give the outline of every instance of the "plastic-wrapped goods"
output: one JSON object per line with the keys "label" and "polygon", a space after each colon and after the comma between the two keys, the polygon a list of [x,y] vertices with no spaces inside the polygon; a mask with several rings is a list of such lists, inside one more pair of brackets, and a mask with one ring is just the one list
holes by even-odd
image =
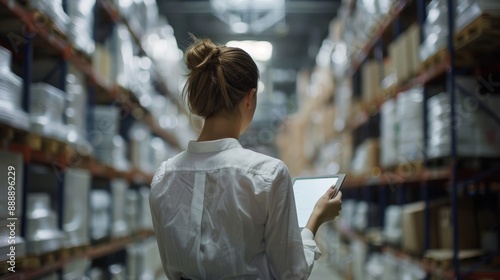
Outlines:
{"label": "plastic-wrapped goods", "polygon": [[120,14],[126,18],[130,18],[129,17],[133,12],[134,4],[134,0],[114,0],[115,7],[119,10]]}
{"label": "plastic-wrapped goods", "polygon": [[143,38],[143,46],[147,53],[156,63],[157,71],[160,76],[159,78],[165,80],[169,91],[172,93],[179,93],[179,89],[180,71],[183,67],[183,60],[182,62],[183,55],[181,49],[180,51],[175,37],[173,28],[168,24],[165,18],[160,17],[154,30]]}
{"label": "plastic-wrapped goods", "polygon": [[90,280],[105,280],[104,278],[104,274],[101,268],[95,267],[93,267],[88,271],[87,276]]}
{"label": "plastic-wrapped goods", "polygon": [[67,137],[68,127],[63,122],[63,115],[65,103],[64,99],[65,93],[58,89],[48,84],[42,83],[31,84],[30,106],[31,126],[32,131],[45,136],[53,137],[62,141],[66,141]]}
{"label": "plastic-wrapped goods", "polygon": [[169,157],[168,145],[166,144],[164,140],[158,137],[153,137],[150,142],[150,146],[152,150],[151,157],[151,161],[153,165],[153,169],[154,169],[158,168],[161,164],[162,162],[166,161]]}
{"label": "plastic-wrapped goods", "polygon": [[401,163],[413,162],[422,160],[423,148],[423,89],[418,86],[398,95],[396,104],[397,118],[399,120],[398,143],[398,161]]}
{"label": "plastic-wrapped goods", "polygon": [[89,226],[88,222],[89,204],[89,192],[91,180],[90,171],[82,169],[68,168],[65,173],[64,180],[64,194],[65,198],[64,202],[63,223],[63,229],[67,238],[67,246],[70,247],[87,245],[89,242]]}
{"label": "plastic-wrapped goods", "polygon": [[368,138],[356,148],[353,159],[351,165],[351,169],[352,173],[357,174],[370,174],[373,168],[379,165],[379,138]]}
{"label": "plastic-wrapped goods", "polygon": [[154,172],[154,166],[152,166],[151,157],[151,148],[150,144],[152,138],[150,129],[143,123],[139,122],[135,122],[129,132],[130,136],[131,150],[131,159],[133,167],[139,170],[146,172]]}
{"label": "plastic-wrapped goods", "polygon": [[458,0],[457,6],[456,21],[456,30],[459,31],[466,27],[481,15],[484,14],[500,14],[500,1],[496,0]]}
{"label": "plastic-wrapped goods", "polygon": [[368,250],[368,244],[360,240],[353,240],[350,245],[350,248],[352,256],[352,263],[353,279],[366,279],[366,273],[365,266],[367,258]]}
{"label": "plastic-wrapped goods", "polygon": [[65,280],[86,279],[85,274],[86,269],[89,264],[90,264],[90,260],[86,258],[77,258],[73,259],[64,266],[63,271],[63,275],[62,279]]}
{"label": "plastic-wrapped goods", "polygon": [[114,237],[120,237],[125,236],[129,234],[129,230],[127,226],[125,211],[126,201],[126,192],[128,188],[128,182],[124,179],[115,179],[111,181],[112,208],[112,222],[111,235]]}
{"label": "plastic-wrapped goods", "polygon": [[367,229],[369,225],[368,222],[369,216],[368,218],[369,209],[369,205],[367,202],[361,201],[357,203],[356,208],[354,213],[353,224],[352,224],[355,229],[360,230],[362,231]]}
{"label": "plastic-wrapped goods", "polygon": [[96,158],[102,162],[111,165],[113,164],[114,137],[119,134],[119,123],[120,113],[119,108],[112,106],[98,105],[94,107],[93,130],[90,132],[93,139],[91,141],[95,147]]}
{"label": "plastic-wrapped goods", "polygon": [[427,274],[425,270],[420,266],[419,265],[412,262],[407,259],[403,259],[399,261],[400,269],[399,275],[398,279],[413,280],[422,280],[426,279]]}
{"label": "plastic-wrapped goods", "polygon": [[384,102],[381,107],[380,146],[380,150],[381,154],[380,157],[381,167],[388,167],[393,166],[397,164],[397,157],[398,153],[397,148],[397,139],[398,123],[396,107],[396,99],[389,99]]}
{"label": "plastic-wrapped goods", "polygon": [[398,245],[401,241],[402,233],[402,226],[401,222],[402,216],[402,210],[400,206],[394,205],[390,205],[392,206],[387,207],[385,211],[385,222],[383,231],[383,235],[386,243]]}
{"label": "plastic-wrapped goods", "polygon": [[400,267],[399,261],[396,256],[390,253],[383,253],[381,257],[382,263],[384,267],[383,273],[381,279],[388,280],[399,280],[403,278],[399,278],[399,270],[401,266]]}
{"label": "plastic-wrapped goods", "polygon": [[[30,7],[35,9],[41,12],[49,17],[52,21],[57,29],[63,33],[67,33],[67,27],[70,22],[68,15],[64,11],[62,5],[62,0],[29,0],[28,2]],[[71,0],[70,3],[75,0]]]}
{"label": "plastic-wrapped goods", "polygon": [[113,138],[112,152],[111,153],[112,165],[116,170],[121,171],[126,171],[130,170],[130,163],[127,158],[127,144],[123,138],[119,135],[115,135]]}
{"label": "plastic-wrapped goods", "polygon": [[57,250],[64,247],[66,241],[64,233],[57,228],[57,217],[55,212],[50,207],[50,199],[48,193],[28,193],[27,198],[26,225],[26,230],[27,250],[29,254],[41,254]]}
{"label": "plastic-wrapped goods", "polygon": [[148,187],[144,186],[142,186],[139,190],[139,202],[138,223],[138,229],[143,230],[152,230],[153,228],[151,213],[149,203],[149,193],[150,191]]}
{"label": "plastic-wrapped goods", "polygon": [[90,217],[91,233],[90,235],[93,240],[98,240],[108,236],[110,231],[111,219],[110,210],[111,202],[111,198],[109,192],[102,190],[92,190],[90,194]]}
{"label": "plastic-wrapped goods", "polygon": [[379,8],[381,14],[386,14],[390,12],[391,8],[396,1],[397,0],[378,0],[378,4]]}
{"label": "plastic-wrapped goods", "polygon": [[[132,7],[133,11],[127,18],[133,30],[139,34],[144,34],[150,32],[154,28],[159,16],[158,8],[157,4],[155,0],[134,0]],[[124,1],[118,1],[123,3]]]}
{"label": "plastic-wrapped goods", "polygon": [[127,275],[129,279],[142,279],[140,278],[139,277],[139,272],[138,268],[139,262],[140,253],[139,255],[140,249],[140,242],[136,242],[138,243],[133,243],[127,246],[126,249],[127,254],[126,261],[126,267]]}
{"label": "plastic-wrapped goods", "polygon": [[162,267],[161,258],[159,254],[158,246],[155,238],[153,237],[145,240],[138,244],[139,255],[138,258],[138,266],[137,266],[139,278],[137,279],[154,279],[158,271],[162,271]]}
{"label": "plastic-wrapped goods", "polygon": [[138,210],[138,195],[137,191],[132,189],[128,189],[126,192],[126,201],[125,214],[125,218],[127,225],[127,227],[131,233],[135,232],[137,230]]}
{"label": "plastic-wrapped goods", "polygon": [[73,44],[74,47],[83,52],[89,55],[93,53],[95,46],[93,38],[94,10],[96,0],[72,0],[67,2],[67,12],[70,18],[70,21],[67,34],[69,39]]}
{"label": "plastic-wrapped goods", "polygon": [[21,79],[11,71],[10,62],[11,64],[11,52],[3,47],[0,47],[0,123],[2,123],[16,127],[21,129],[28,130],[30,125],[28,114],[22,110],[21,105],[22,91],[21,93],[22,86]]}
{"label": "plastic-wrapped goods", "polygon": [[353,226],[356,207],[357,202],[354,200],[351,200],[347,199],[343,201],[342,206],[342,215],[340,215],[340,221],[339,223],[340,227],[346,230],[350,230]]}
{"label": "plastic-wrapped goods", "polygon": [[134,46],[131,35],[127,27],[123,24],[119,23],[114,30],[113,35],[111,39],[114,42],[112,43],[113,49],[111,52],[112,56],[112,62],[113,76],[115,81],[120,85],[126,88],[131,88],[135,80],[134,74],[132,70],[133,66],[131,58],[134,56]]}
{"label": "plastic-wrapped goods", "polygon": [[432,0],[427,7],[427,17],[423,27],[423,31],[425,38],[420,48],[420,60],[424,61],[439,51],[447,46],[447,39],[449,34],[448,25],[448,6],[446,0]]}
{"label": "plastic-wrapped goods", "polygon": [[[456,97],[456,114],[457,128],[456,132],[457,142],[457,156],[484,157],[493,157],[500,156],[500,130],[498,124],[491,118],[479,107],[475,97],[470,97],[461,93],[457,88]],[[429,158],[435,158],[449,155],[451,147],[451,125],[450,98],[448,93],[444,92],[429,98],[428,103],[428,129],[429,141],[427,153]],[[456,77],[457,86],[462,88],[469,93],[476,94],[476,90],[478,86],[476,79],[472,77]],[[491,110],[496,111],[500,106],[500,97],[490,95],[487,97],[480,97],[485,105],[490,107]]]}
{"label": "plastic-wrapped goods", "polygon": [[335,107],[336,115],[335,119],[334,126],[337,131],[342,131],[347,126],[348,122],[351,118],[352,91],[352,89],[348,82],[342,82],[338,86],[336,90],[335,101]]}
{"label": "plastic-wrapped goods", "polygon": [[86,121],[87,119],[87,99],[86,90],[84,86],[85,82],[84,77],[81,73],[77,73],[72,67],[66,78],[66,107],[64,113],[68,130],[68,134],[67,138],[70,143],[77,148],[77,151],[81,154],[93,154],[93,148],[89,141],[86,139],[87,131],[86,133],[87,125]]}
{"label": "plastic-wrapped goods", "polygon": [[108,267],[108,270],[110,277],[111,275],[110,279],[117,280],[123,280],[127,279],[125,269],[122,264],[113,264]]}
{"label": "plastic-wrapped goods", "polygon": [[383,280],[382,276],[384,268],[383,265],[381,255],[380,253],[371,253],[366,263],[366,280]]}

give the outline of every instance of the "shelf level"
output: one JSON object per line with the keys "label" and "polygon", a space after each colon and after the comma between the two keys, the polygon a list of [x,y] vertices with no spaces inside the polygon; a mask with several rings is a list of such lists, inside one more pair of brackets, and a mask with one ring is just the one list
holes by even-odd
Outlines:
{"label": "shelf level", "polygon": [[69,256],[69,258],[61,259],[57,260],[50,264],[37,269],[25,271],[16,271],[13,275],[7,274],[0,277],[3,280],[23,280],[38,279],[43,276],[63,268],[67,264],[73,260],[80,258],[94,259],[109,255],[126,248],[130,244],[154,236],[153,232],[143,233],[129,236],[110,241],[106,243],[91,246],[82,254],[75,256]]}
{"label": "shelf level", "polygon": [[[95,73],[91,63],[89,59],[85,57],[75,50],[71,42],[59,35],[47,24],[43,25],[36,21],[36,11],[27,10],[25,7],[13,0],[0,0],[0,6],[2,6],[19,20],[22,27],[20,30],[28,29],[33,34],[35,39],[41,39],[54,51],[67,60],[79,70],[83,72],[88,78],[91,84],[95,84],[101,93],[106,95],[105,99],[115,100],[123,97],[127,100],[130,100],[126,93],[116,84],[110,85]],[[157,126],[147,123],[152,130],[175,148],[180,149],[175,137],[168,132],[163,130]],[[135,101],[134,106],[146,111],[148,111]],[[176,105],[180,106],[179,102],[176,102]],[[105,3],[110,1],[99,1]]]}
{"label": "shelf level", "polygon": [[[36,135],[26,131],[0,124],[0,139],[4,144],[4,149],[11,152],[23,154],[24,160],[29,163],[38,163],[61,169],[70,168],[82,168],[90,171],[91,176],[111,179],[118,178],[124,178],[131,182],[137,183],[148,184],[151,182],[153,175],[134,169],[126,171],[120,171],[110,166],[100,162],[92,157],[80,155],[75,152],[68,143],[65,143],[48,137]],[[49,146],[53,146],[53,150],[49,149]]]}
{"label": "shelf level", "polygon": [[[100,4],[103,9],[112,21],[116,23],[120,22],[124,24],[127,28],[133,39],[136,45],[139,49],[141,53],[149,57],[153,63],[156,66],[155,60],[147,53],[143,47],[140,36],[139,36],[137,31],[133,29],[129,22],[111,2],[110,0],[98,0],[98,4]],[[155,66],[154,78],[158,83],[159,90],[175,104],[178,108],[181,113],[186,113],[184,106],[182,106],[180,100],[169,91],[165,83],[159,74]]]}
{"label": "shelf level", "polygon": [[373,36],[367,40],[367,42],[355,56],[351,63],[351,68],[350,66],[349,72],[351,76],[357,71],[377,42],[389,28],[396,20],[404,9],[411,4],[412,0],[398,0],[393,6],[386,16],[379,25],[376,29]]}

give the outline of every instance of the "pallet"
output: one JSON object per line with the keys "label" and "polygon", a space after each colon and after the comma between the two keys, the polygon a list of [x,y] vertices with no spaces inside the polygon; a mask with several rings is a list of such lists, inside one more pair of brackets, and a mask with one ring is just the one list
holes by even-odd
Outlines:
{"label": "pallet", "polygon": [[[16,257],[15,264],[15,270],[16,272],[27,269],[26,268],[26,266],[27,260],[26,262],[26,257]],[[4,260],[0,262],[0,276],[4,276],[2,275],[13,273],[7,269],[11,266],[7,263],[7,260]]]}
{"label": "pallet", "polygon": [[58,250],[38,255],[28,255],[24,258],[24,262],[23,270],[27,270],[38,269],[44,266],[49,266],[54,265],[57,261],[65,260],[69,258],[68,251],[64,248]]}
{"label": "pallet", "polygon": [[[421,66],[421,71],[428,71],[436,68],[443,64],[448,62],[450,59],[449,54],[447,49],[441,49],[436,53],[423,62]],[[473,55],[467,52],[463,51],[457,51],[455,54],[455,65],[460,67],[474,65],[475,61]]]}
{"label": "pallet", "polygon": [[408,162],[396,164],[396,165],[384,168],[384,171],[392,173],[397,175],[404,176],[410,176],[415,174],[423,170],[424,169],[424,165],[423,161],[415,161],[413,162]]}
{"label": "pallet", "polygon": [[4,141],[17,143],[19,144],[23,144],[27,143],[28,137],[28,133],[27,131],[10,126],[2,124],[0,124],[0,140]]}
{"label": "pallet", "polygon": [[28,143],[30,148],[35,151],[42,151],[45,153],[52,155],[58,155],[65,154],[70,149],[68,144],[55,139],[50,138],[36,134],[30,134],[28,137]]}
{"label": "pallet", "polygon": [[[487,169],[497,165],[500,163],[500,160],[497,158],[471,157],[460,157],[459,155],[456,159],[457,165],[461,168],[473,169],[482,170],[487,170]],[[452,159],[448,156],[443,157],[439,157],[428,159],[426,163],[426,167],[430,169],[438,169],[452,165]]]}
{"label": "pallet", "polygon": [[70,257],[71,258],[75,257],[79,257],[86,254],[90,247],[89,245],[81,245],[83,246],[78,246],[66,248],[64,250],[66,251],[66,255]]}
{"label": "pallet", "polygon": [[500,15],[496,15],[482,14],[471,23],[456,34],[454,38],[455,46],[457,50],[478,51],[497,51],[500,47],[500,43],[498,39],[500,35]]}

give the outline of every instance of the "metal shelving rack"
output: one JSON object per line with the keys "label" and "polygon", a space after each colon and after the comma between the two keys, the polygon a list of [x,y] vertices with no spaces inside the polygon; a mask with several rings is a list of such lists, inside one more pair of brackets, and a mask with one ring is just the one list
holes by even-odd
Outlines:
{"label": "metal shelving rack", "polygon": [[[151,129],[152,133],[158,136],[175,148],[181,148],[176,138],[167,131],[162,129],[147,109],[141,106],[130,91],[122,88],[115,84],[109,85],[105,82],[94,72],[90,58],[86,57],[75,50],[70,41],[51,26],[37,21],[37,11],[31,11],[15,0],[0,0],[1,14],[6,15],[20,30],[4,31],[2,35],[6,40],[1,44],[10,45],[22,59],[22,109],[29,113],[29,103],[33,64],[35,50],[41,48],[51,54],[57,56],[59,61],[53,70],[57,68],[59,72],[58,81],[58,88],[64,91],[69,63],[80,71],[87,77],[87,130],[92,131],[93,116],[92,111],[98,99],[117,102],[126,109],[139,111],[134,121],[142,121]],[[29,174],[33,164],[37,164],[53,168],[60,176],[64,176],[64,169],[71,167],[83,168],[90,171],[92,178],[105,179],[123,178],[133,184],[149,184],[154,174],[148,174],[138,170],[119,171],[111,166],[101,163],[91,156],[80,155],[66,143],[12,127],[8,125],[0,124],[0,141],[2,141],[2,149],[15,153],[22,154],[24,171],[23,184],[22,209],[17,210],[22,213],[26,213],[27,194],[29,190]],[[118,252],[131,243],[153,236],[152,232],[140,231],[126,237],[115,239],[111,238],[103,243],[88,246],[82,254],[56,260],[50,264],[39,268],[0,275],[0,279],[36,279],[48,273],[55,272],[61,273],[63,266],[75,258],[85,257],[91,259],[95,259]],[[108,14],[112,25],[122,21],[128,28],[142,55],[148,56],[140,44],[139,36],[130,27],[127,21],[108,0],[96,0],[96,9],[102,9]],[[156,72],[156,88],[159,92],[172,100],[182,114],[186,111],[178,99],[169,92],[165,84]],[[62,220],[61,215],[64,203],[64,193],[63,178],[59,177],[56,194],[58,221],[58,227],[62,229]],[[45,150],[31,142],[32,137],[42,142],[49,142],[57,148],[56,150]],[[26,219],[21,219],[21,236],[26,236]],[[9,36],[17,36],[18,41],[8,41]],[[77,163],[73,162],[73,157],[78,157]],[[63,9],[67,2],[63,0]],[[17,261],[22,262],[22,258]]]}
{"label": "metal shelving rack", "polygon": [[[459,258],[458,203],[458,195],[466,186],[479,182],[500,182],[500,163],[484,171],[463,169],[459,164],[460,160],[457,156],[457,128],[456,123],[457,113],[455,101],[457,92],[474,98],[479,104],[479,108],[488,114],[500,126],[500,117],[482,102],[472,93],[467,93],[456,84],[455,79],[457,68],[455,61],[456,57],[456,51],[454,43],[455,33],[455,10],[448,8],[448,26],[449,34],[446,48],[448,56],[443,62],[429,69],[423,70],[415,77],[403,84],[396,87],[386,98],[394,98],[400,93],[414,86],[424,85],[423,116],[424,143],[422,152],[424,166],[401,180],[390,171],[382,171],[380,175],[375,177],[365,177],[347,178],[344,189],[347,196],[362,200],[368,200],[374,196],[373,188],[378,187],[378,211],[381,216],[387,204],[387,188],[396,186],[397,205],[404,204],[406,192],[415,188],[419,188],[420,199],[425,202],[424,223],[424,251],[430,248],[430,193],[433,189],[430,183],[441,182],[449,182],[449,199],[451,206],[453,233],[452,263],[451,270],[446,271],[440,275],[443,279],[483,279],[487,276],[491,279],[500,279],[500,271],[483,271],[475,266],[467,271],[461,266]],[[445,80],[447,84],[447,91],[450,95],[451,121],[451,147],[448,164],[439,168],[430,169],[424,164],[429,162],[426,152],[429,138],[427,130],[427,101],[429,97],[427,85],[438,80]],[[426,18],[426,8],[428,1],[424,0],[399,0],[392,9],[370,39],[352,61],[349,75],[356,77],[363,63],[373,50],[376,60],[382,63],[384,58],[380,54],[383,50],[382,36],[392,25],[394,29],[393,35],[397,36],[401,33],[400,14],[412,4],[416,5],[420,34],[421,44],[424,36],[422,27]],[[409,255],[401,250],[390,245],[383,245],[383,251],[390,252],[399,257],[414,259],[429,275],[435,273],[435,268],[421,258]],[[359,240],[370,243],[369,238],[362,233],[338,229],[340,235],[351,240]],[[369,117],[362,122],[354,124],[349,130],[353,131],[364,126],[370,125]],[[381,101],[377,101],[369,106],[373,111],[380,112]],[[448,7],[454,7],[454,0],[447,0]],[[379,225],[383,225],[384,218],[380,217]],[[497,234],[500,240],[500,233],[497,227]],[[498,211],[498,206],[491,211]],[[373,112],[366,112],[367,116]],[[497,247],[497,256],[500,249]],[[487,188],[487,192],[492,191]]]}

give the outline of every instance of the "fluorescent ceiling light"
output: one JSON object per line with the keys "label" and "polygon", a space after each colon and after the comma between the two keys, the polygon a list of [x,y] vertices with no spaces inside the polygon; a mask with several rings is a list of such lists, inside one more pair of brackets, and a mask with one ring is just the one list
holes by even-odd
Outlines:
{"label": "fluorescent ceiling light", "polygon": [[238,33],[244,33],[248,32],[249,26],[247,23],[241,22],[236,22],[232,24],[231,23],[231,28],[233,32]]}
{"label": "fluorescent ceiling light", "polygon": [[260,61],[268,61],[272,55],[272,51],[273,47],[271,43],[266,41],[255,41],[248,40],[244,41],[231,41],[226,44],[229,47],[236,47],[240,48],[244,50],[254,59]]}

